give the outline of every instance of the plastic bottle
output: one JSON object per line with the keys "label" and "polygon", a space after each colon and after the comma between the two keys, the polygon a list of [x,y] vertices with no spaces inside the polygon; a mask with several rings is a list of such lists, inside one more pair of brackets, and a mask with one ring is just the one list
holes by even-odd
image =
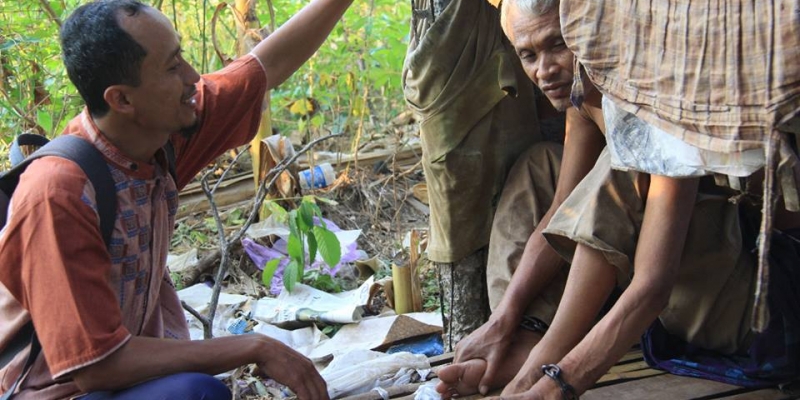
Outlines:
{"label": "plastic bottle", "polygon": [[330,185],[335,181],[336,177],[335,171],[330,163],[324,163],[317,165],[312,169],[307,169],[299,172],[299,182],[302,190],[308,190],[324,188]]}

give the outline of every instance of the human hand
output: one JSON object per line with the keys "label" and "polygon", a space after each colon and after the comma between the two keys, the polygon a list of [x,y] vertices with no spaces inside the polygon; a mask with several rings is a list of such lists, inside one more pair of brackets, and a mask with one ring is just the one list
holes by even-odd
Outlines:
{"label": "human hand", "polygon": [[506,357],[513,340],[513,335],[519,324],[506,322],[502,317],[492,318],[457,344],[453,363],[460,363],[475,359],[483,359],[486,363],[485,370],[478,384],[478,390],[485,395],[491,387],[496,386],[498,372]]}
{"label": "human hand", "polygon": [[[549,398],[541,395],[533,390],[531,390],[518,394],[507,396],[503,395],[496,397],[490,397],[486,399],[490,400],[550,400]],[[560,397],[556,397],[551,400],[560,400]]]}
{"label": "human hand", "polygon": [[264,348],[261,352],[263,361],[257,363],[259,369],[263,374],[288,387],[295,393],[300,400],[329,400],[326,383],[317,371],[311,360],[280,342],[264,336],[265,344]]}
{"label": "human hand", "polygon": [[504,398],[516,394],[520,394],[528,392],[543,376],[541,369],[542,361],[544,355],[541,346],[538,346],[529,356],[516,375],[505,387],[501,394]]}
{"label": "human hand", "polygon": [[508,393],[504,390],[500,397],[496,398],[502,400],[562,400],[564,396],[556,384],[551,379],[539,379],[535,384],[527,389],[514,393]]}

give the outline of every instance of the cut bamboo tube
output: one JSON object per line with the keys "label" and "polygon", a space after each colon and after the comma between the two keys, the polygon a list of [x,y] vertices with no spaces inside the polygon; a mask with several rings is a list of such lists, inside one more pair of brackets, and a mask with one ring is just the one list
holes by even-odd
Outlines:
{"label": "cut bamboo tube", "polygon": [[395,311],[398,315],[413,312],[413,304],[411,284],[411,268],[407,265],[398,265],[394,263],[392,265],[392,272],[394,295],[394,307]]}

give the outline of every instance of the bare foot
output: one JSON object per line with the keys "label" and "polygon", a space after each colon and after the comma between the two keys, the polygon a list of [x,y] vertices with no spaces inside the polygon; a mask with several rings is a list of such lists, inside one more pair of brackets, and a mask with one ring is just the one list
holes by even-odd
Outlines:
{"label": "bare foot", "polygon": [[487,362],[482,359],[472,359],[460,363],[449,365],[438,371],[437,375],[441,381],[436,387],[437,392],[439,392],[443,399],[448,399],[455,396],[464,396],[477,393],[479,384],[486,370]]}

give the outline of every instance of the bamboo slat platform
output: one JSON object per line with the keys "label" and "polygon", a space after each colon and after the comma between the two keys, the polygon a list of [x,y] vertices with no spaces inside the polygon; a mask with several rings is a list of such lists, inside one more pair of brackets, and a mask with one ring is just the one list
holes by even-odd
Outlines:
{"label": "bamboo slat platform", "polygon": [[[784,393],[777,389],[749,389],[717,382],[672,375],[648,367],[639,350],[632,350],[604,375],[593,388],[581,396],[581,400],[603,400],[607,399],[622,400],[689,400],[787,400],[800,398],[800,393]],[[419,384],[392,387],[388,391],[391,399],[413,400],[413,395]],[[453,353],[431,358],[431,367],[447,365],[452,362]],[[375,392],[345,398],[348,400],[381,400],[381,396]],[[486,398],[480,395],[460,397],[461,400],[477,400]],[[499,391],[492,394],[499,395]]]}

